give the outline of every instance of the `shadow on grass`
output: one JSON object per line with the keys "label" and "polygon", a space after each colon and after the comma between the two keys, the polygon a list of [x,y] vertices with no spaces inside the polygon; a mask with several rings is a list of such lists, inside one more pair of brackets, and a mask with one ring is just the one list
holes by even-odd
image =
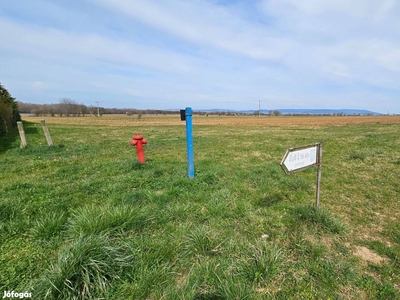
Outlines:
{"label": "shadow on grass", "polygon": [[[13,128],[10,132],[3,136],[0,136],[0,154],[4,153],[8,150],[16,147],[15,146],[16,141],[20,139],[19,134],[18,128]],[[37,134],[39,130],[35,127],[35,123],[29,122],[23,122],[24,128],[24,130],[26,135],[31,134]]]}
{"label": "shadow on grass", "polygon": [[39,132],[38,128],[36,127],[37,125],[36,123],[24,121],[23,123],[24,129],[26,135],[38,134]]}
{"label": "shadow on grass", "polygon": [[18,129],[15,128],[10,132],[3,136],[0,136],[0,154],[4,153],[5,152],[11,148],[15,141],[19,138]]}
{"label": "shadow on grass", "polygon": [[259,206],[264,207],[269,207],[279,202],[281,202],[287,199],[286,195],[280,192],[274,192],[257,200],[256,204]]}
{"label": "shadow on grass", "polygon": [[147,164],[145,163],[141,163],[138,161],[132,161],[129,166],[131,170],[139,170],[146,169],[150,168],[148,167],[150,162],[149,161],[148,159]]}

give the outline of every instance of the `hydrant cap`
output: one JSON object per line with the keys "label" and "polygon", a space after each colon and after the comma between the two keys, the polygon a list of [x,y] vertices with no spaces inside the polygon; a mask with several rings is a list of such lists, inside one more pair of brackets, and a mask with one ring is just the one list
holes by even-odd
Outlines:
{"label": "hydrant cap", "polygon": [[132,139],[137,140],[142,140],[143,138],[143,136],[138,133],[132,137],[134,138]]}

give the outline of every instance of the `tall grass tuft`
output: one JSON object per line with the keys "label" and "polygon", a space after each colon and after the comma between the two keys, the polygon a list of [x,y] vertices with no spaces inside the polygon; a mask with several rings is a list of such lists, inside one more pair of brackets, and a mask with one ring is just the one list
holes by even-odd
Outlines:
{"label": "tall grass tuft", "polygon": [[277,247],[266,242],[263,242],[256,245],[252,245],[246,259],[242,261],[239,271],[250,281],[259,283],[264,282],[265,283],[271,281],[272,276],[276,275],[279,271],[281,264],[282,264],[283,250]]}
{"label": "tall grass tuft", "polygon": [[255,299],[254,291],[252,290],[250,285],[248,285],[239,278],[234,276],[230,276],[222,279],[218,277],[219,283],[217,288],[217,292],[216,292],[218,299],[228,299],[236,300]]}
{"label": "tall grass tuft", "polygon": [[70,222],[68,231],[71,236],[76,236],[96,234],[110,232],[116,232],[126,230],[139,230],[144,226],[146,221],[144,216],[138,211],[133,209],[133,207],[128,205],[124,205],[110,206],[106,205],[101,207],[89,206],[73,212],[71,213],[75,215]]}
{"label": "tall grass tuft", "polygon": [[25,233],[27,229],[31,226],[31,219],[26,215],[28,211],[26,208],[28,205],[21,200],[17,199],[13,200],[8,200],[2,201],[0,194],[0,245],[6,240],[8,236],[12,236],[16,234],[20,234]]}
{"label": "tall grass tuft", "polygon": [[46,241],[58,235],[63,228],[67,220],[67,218],[65,214],[50,213],[45,217],[34,222],[30,232],[30,236],[35,239],[40,240],[44,240]]}
{"label": "tall grass tuft", "polygon": [[125,256],[122,248],[111,244],[109,238],[105,236],[93,236],[80,237],[71,246],[67,246],[59,251],[57,262],[51,266],[39,280],[34,283],[34,294],[37,299],[90,299],[97,298],[104,295],[111,283],[119,278],[119,274],[121,269],[130,265],[131,256]]}
{"label": "tall grass tuft", "polygon": [[352,160],[360,160],[364,162],[367,157],[367,152],[365,150],[362,150],[358,151],[351,151],[348,156],[349,159]]}
{"label": "tall grass tuft", "polygon": [[344,225],[339,220],[332,216],[332,215],[328,210],[323,208],[317,209],[315,207],[306,205],[307,206],[296,206],[292,209],[292,213],[295,218],[308,224],[318,227],[327,232],[336,234],[343,233],[346,229]]}
{"label": "tall grass tuft", "polygon": [[195,255],[212,255],[218,253],[218,244],[215,238],[211,236],[211,235],[204,226],[199,226],[201,227],[197,227],[189,232],[184,239],[182,246],[184,256],[188,256],[189,257]]}

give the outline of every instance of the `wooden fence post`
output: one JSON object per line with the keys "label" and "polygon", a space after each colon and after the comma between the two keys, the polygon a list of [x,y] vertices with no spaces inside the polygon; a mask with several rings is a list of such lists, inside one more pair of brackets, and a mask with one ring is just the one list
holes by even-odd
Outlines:
{"label": "wooden fence post", "polygon": [[20,121],[18,121],[17,124],[21,140],[21,146],[19,147],[23,148],[27,146],[27,143],[25,133],[23,127],[23,123]]}
{"label": "wooden fence post", "polygon": [[49,146],[52,146],[53,144],[48,128],[46,125],[45,120],[41,120],[42,128],[43,128],[46,139]]}

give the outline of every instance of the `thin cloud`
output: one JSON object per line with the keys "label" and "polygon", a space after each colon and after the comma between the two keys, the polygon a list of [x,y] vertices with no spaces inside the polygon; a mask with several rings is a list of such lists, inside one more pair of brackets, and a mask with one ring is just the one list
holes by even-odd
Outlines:
{"label": "thin cloud", "polygon": [[204,1],[146,1],[100,0],[95,2],[100,3],[109,8],[125,14],[159,30],[178,37],[201,46],[213,47],[258,59],[278,59],[283,56],[292,44],[288,39],[283,38],[267,27],[248,22],[239,16],[233,14],[225,7],[220,6]]}
{"label": "thin cloud", "polygon": [[43,59],[52,59],[58,61],[83,63],[83,65],[90,63],[105,63],[137,65],[156,70],[174,72],[186,72],[190,70],[190,62],[182,56],[164,50],[160,50],[145,46],[135,44],[127,41],[115,40],[99,36],[98,34],[79,34],[64,32],[56,29],[39,27],[32,28],[0,19],[0,26],[3,30],[0,33],[0,39],[9,41],[1,47],[4,49]]}
{"label": "thin cloud", "polygon": [[37,90],[41,90],[46,88],[46,86],[45,82],[39,81],[33,81],[35,82],[31,82],[30,87],[31,85],[32,89]]}

